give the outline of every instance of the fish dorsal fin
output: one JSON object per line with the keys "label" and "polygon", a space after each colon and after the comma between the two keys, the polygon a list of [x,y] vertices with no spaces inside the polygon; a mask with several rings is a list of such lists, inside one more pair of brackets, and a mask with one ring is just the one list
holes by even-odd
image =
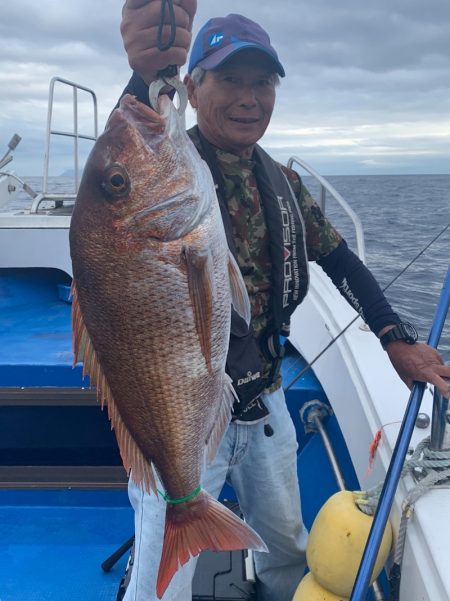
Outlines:
{"label": "fish dorsal fin", "polygon": [[148,492],[152,491],[157,494],[154,472],[152,464],[148,462],[132,437],[121,416],[99,361],[83,319],[81,310],[77,295],[76,285],[73,281],[71,290],[72,298],[72,320],[74,361],[73,366],[80,360],[83,364],[83,377],[88,374],[91,386],[95,385],[97,399],[101,404],[101,409],[106,404],[110,421],[115,432],[124,467],[127,472],[137,484],[142,486]]}
{"label": "fish dorsal fin", "polygon": [[200,252],[191,248],[184,248],[183,252],[186,262],[189,293],[193,310],[196,329],[200,342],[201,349],[209,372],[212,373],[211,358],[211,345],[212,337],[211,333],[213,304],[215,296],[215,290],[213,274],[213,262],[210,250]]}
{"label": "fish dorsal fin", "polygon": [[243,278],[236,261],[230,250],[229,252],[229,258],[228,267],[230,283],[231,297],[233,306],[235,310],[246,322],[249,326],[251,315],[250,303]]}
{"label": "fish dorsal fin", "polygon": [[213,427],[206,441],[207,445],[207,461],[209,465],[215,457],[221,441],[226,430],[231,420],[232,408],[235,400],[239,400],[234,390],[231,379],[228,374],[225,373],[224,388],[223,387],[222,401],[219,406],[218,413],[214,421]]}

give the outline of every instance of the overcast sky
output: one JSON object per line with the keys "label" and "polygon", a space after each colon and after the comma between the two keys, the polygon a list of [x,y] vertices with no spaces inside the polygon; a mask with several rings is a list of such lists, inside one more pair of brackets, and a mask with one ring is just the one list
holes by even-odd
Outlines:
{"label": "overcast sky", "polygon": [[[198,0],[199,6],[194,27],[195,32],[209,17],[238,12],[258,21],[269,33],[287,73],[277,93],[277,104],[270,127],[262,143],[274,157],[284,161],[291,155],[298,155],[324,174],[450,173],[450,2],[446,0],[379,0],[370,4],[359,0],[279,0],[272,2],[261,0]],[[103,126],[130,74],[120,35],[121,0],[1,0],[0,36],[2,49],[0,57],[0,155],[14,132],[23,138],[15,153],[14,168],[19,175],[42,175],[49,81],[54,76],[60,76],[96,90],[99,108],[99,127]],[[54,128],[71,128],[67,102],[72,96],[63,90],[58,91]],[[56,144],[51,167],[55,175],[70,167],[68,139]],[[188,113],[188,123],[193,123],[193,113]]]}

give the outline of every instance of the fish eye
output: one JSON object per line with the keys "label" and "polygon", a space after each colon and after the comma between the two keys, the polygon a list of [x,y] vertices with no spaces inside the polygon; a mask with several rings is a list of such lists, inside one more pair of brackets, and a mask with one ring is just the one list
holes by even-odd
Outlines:
{"label": "fish eye", "polygon": [[128,174],[125,168],[119,164],[112,164],[105,171],[101,185],[107,195],[111,197],[110,200],[118,199],[128,194],[130,187],[130,182]]}

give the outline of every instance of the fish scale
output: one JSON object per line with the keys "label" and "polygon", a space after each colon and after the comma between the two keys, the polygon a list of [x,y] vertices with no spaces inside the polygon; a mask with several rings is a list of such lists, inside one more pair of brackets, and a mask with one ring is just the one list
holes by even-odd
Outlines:
{"label": "fish scale", "polygon": [[206,449],[209,458],[213,457],[231,417],[234,394],[231,382],[225,371],[232,306],[248,321],[251,313],[243,279],[228,249],[213,182],[208,169],[187,136],[170,99],[161,98],[161,115],[129,96],[124,96],[93,148],[85,168],[71,222],[70,241],[73,270],[73,312],[75,361],[82,358],[86,372],[97,386],[98,400],[105,401],[125,467],[133,479],[151,494],[157,494],[154,468],[168,496],[164,540],[156,592],[161,597],[179,566],[204,549],[227,550],[246,548],[265,550],[264,543],[254,531],[200,487]]}

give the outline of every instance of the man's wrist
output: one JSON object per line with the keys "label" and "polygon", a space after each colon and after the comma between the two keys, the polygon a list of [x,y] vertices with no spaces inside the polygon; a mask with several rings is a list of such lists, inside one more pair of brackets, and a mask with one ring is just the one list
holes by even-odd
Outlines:
{"label": "man's wrist", "polygon": [[378,335],[382,346],[385,350],[390,343],[398,341],[402,341],[408,344],[413,344],[417,342],[418,336],[417,332],[413,325],[408,322],[401,322],[395,325],[387,326],[380,331]]}

